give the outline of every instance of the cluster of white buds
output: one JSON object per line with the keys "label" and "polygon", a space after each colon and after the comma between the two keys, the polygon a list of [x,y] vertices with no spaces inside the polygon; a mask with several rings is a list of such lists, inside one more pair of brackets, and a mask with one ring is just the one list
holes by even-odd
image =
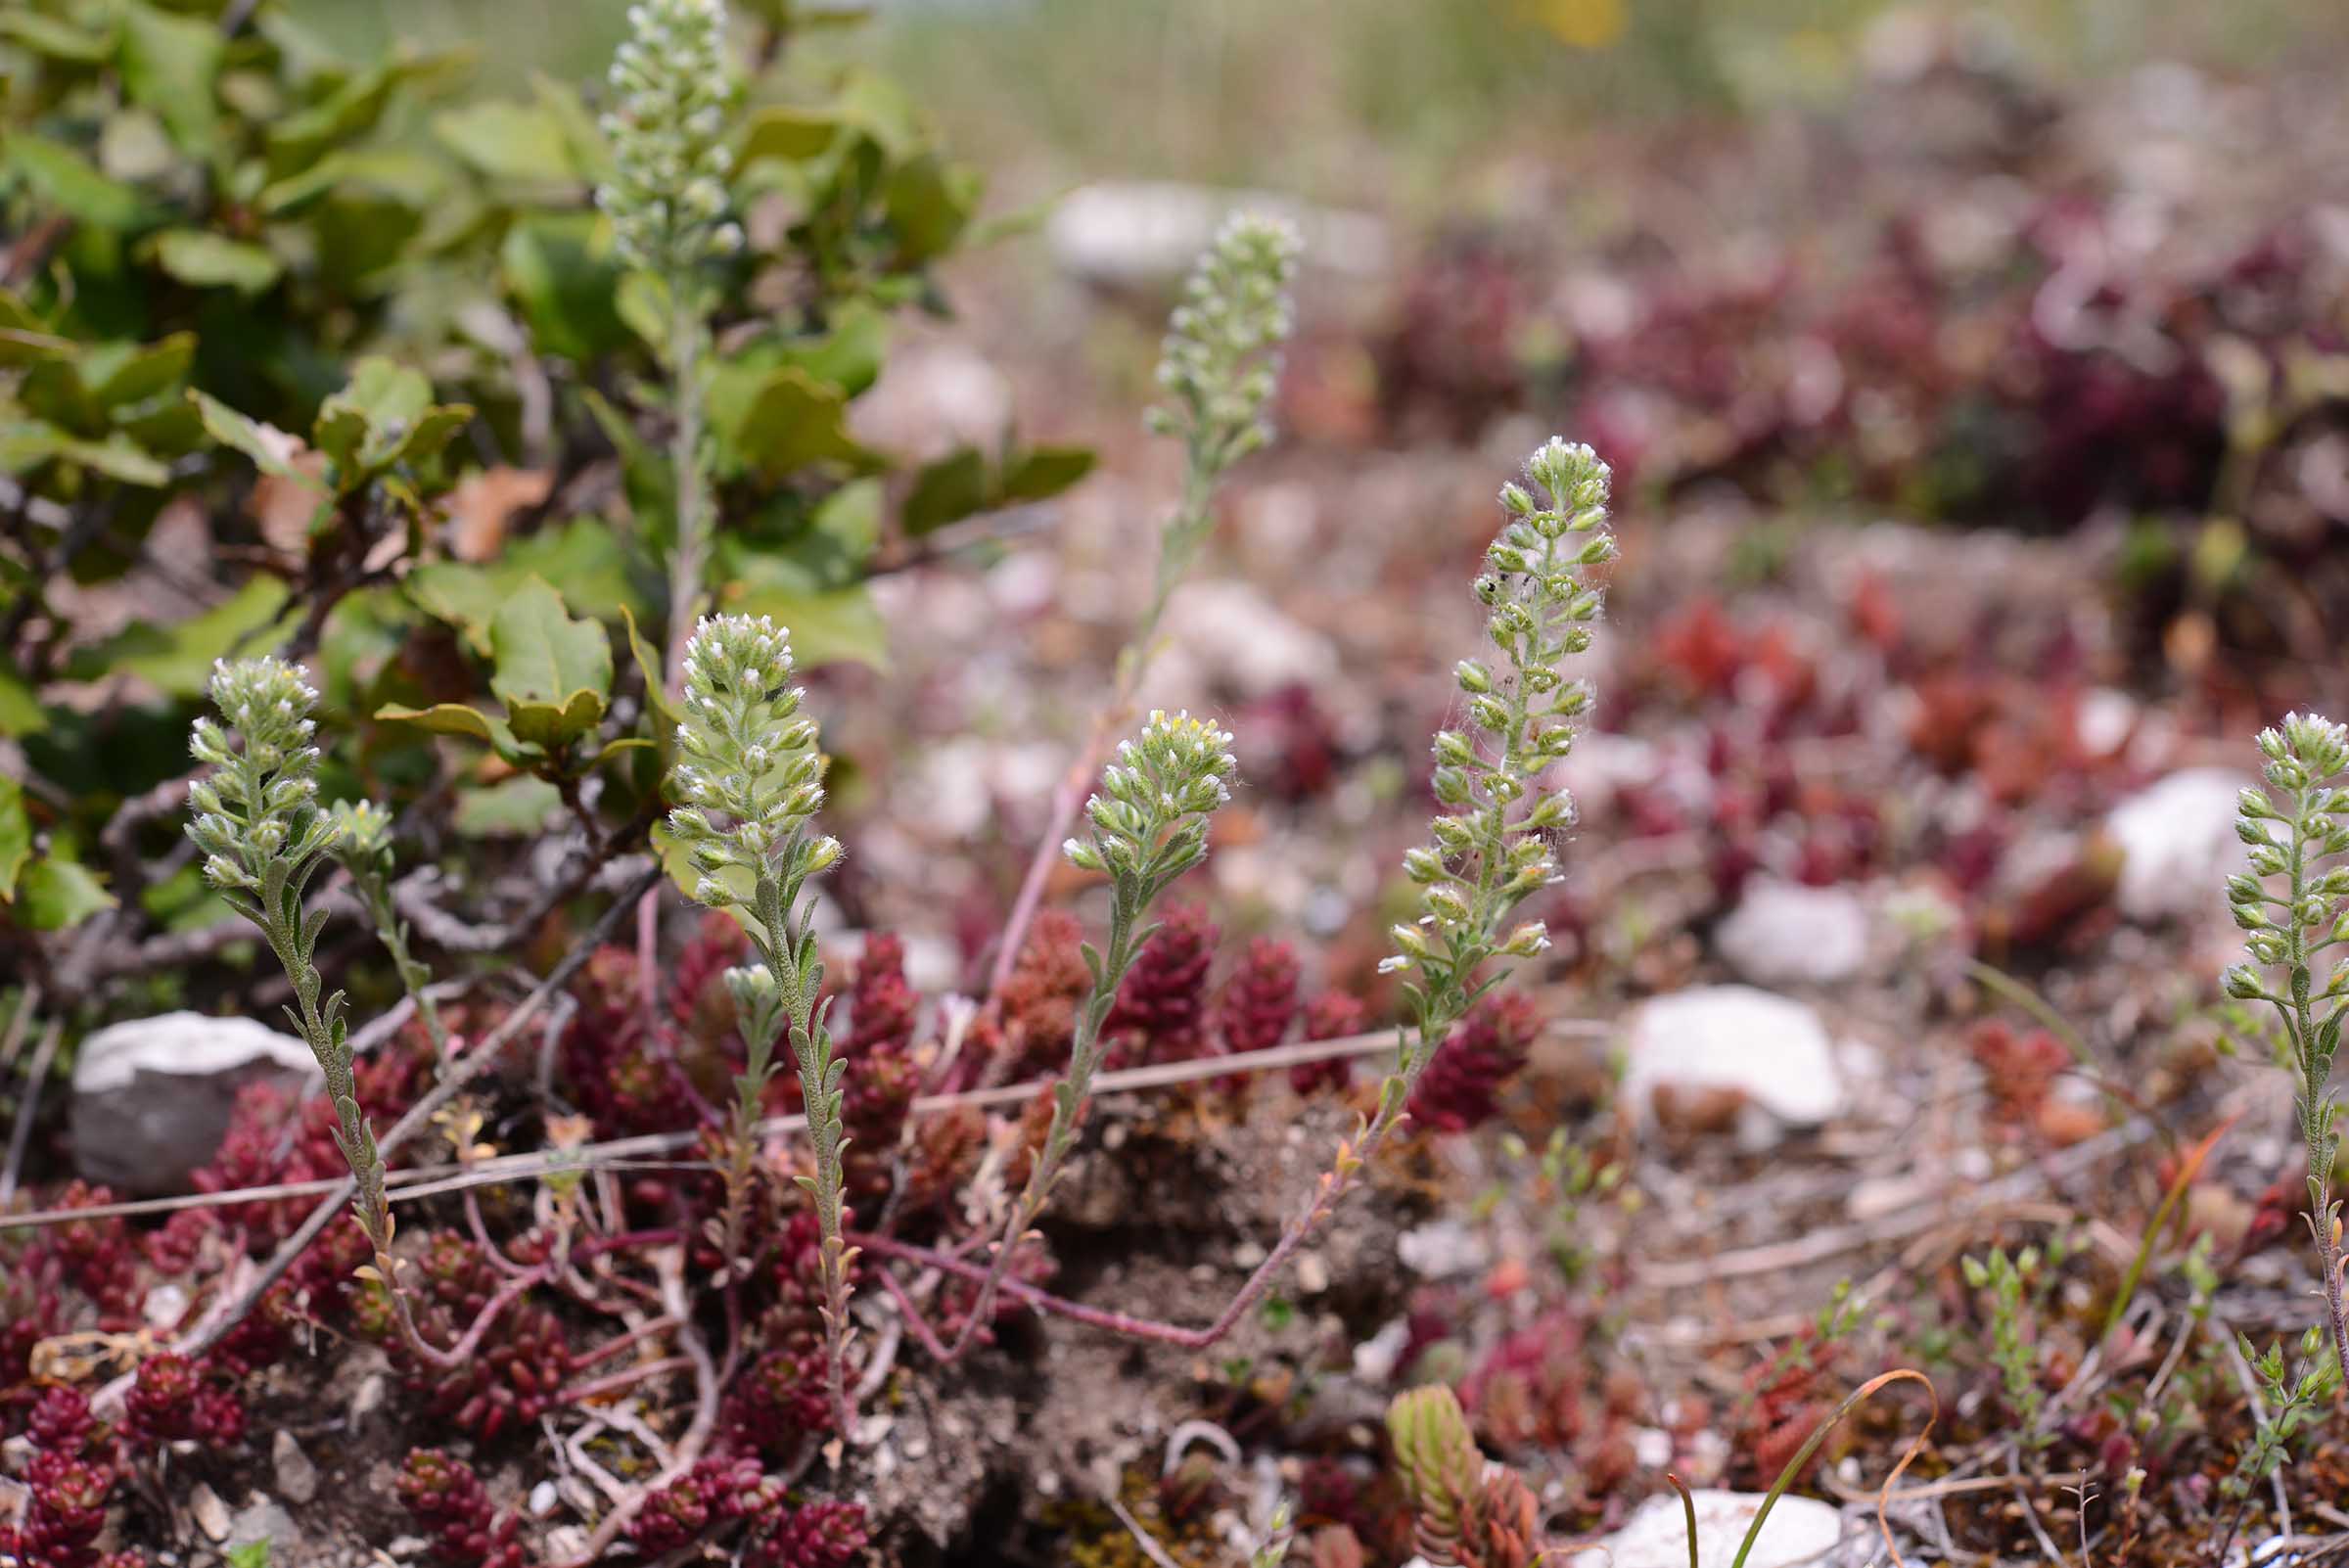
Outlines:
{"label": "cluster of white buds", "polygon": [[296,667],[274,658],[215,662],[208,692],[223,723],[202,716],[193,725],[191,751],[213,771],[190,785],[190,838],[206,855],[205,873],[230,904],[258,927],[292,983],[296,1003],[288,1009],[319,1064],[338,1118],[334,1135],[357,1182],[353,1208],[376,1252],[379,1274],[391,1281],[392,1221],[384,1196],[384,1162],[356,1095],[343,992],[325,995],[314,953],[327,912],[303,909],[305,886],[339,844],[345,824],[355,821],[380,847],[388,841],[388,822],[343,809],[330,813],[317,805],[318,751],[311,713],[318,697]]}
{"label": "cluster of white buds", "polygon": [[1280,370],[1279,347],[1293,332],[1293,310],[1289,294],[1303,246],[1296,229],[1286,221],[1258,214],[1235,213],[1228,217],[1187,280],[1183,302],[1172,314],[1157,374],[1160,384],[1175,398],[1175,406],[1153,408],[1148,419],[1153,433],[1183,437],[1192,448],[1195,465],[1216,473],[1269,441],[1272,434],[1267,411]]}
{"label": "cluster of white buds", "polygon": [[686,803],[672,809],[668,824],[700,873],[694,898],[711,906],[748,905],[721,876],[728,868],[744,868],[756,876],[778,876],[793,885],[837,863],[843,852],[836,839],[807,836],[806,825],[823,801],[816,724],[797,715],[803,694],[790,683],[794,666],[786,632],[766,617],[721,616],[703,619],[686,651],[683,667],[683,715],[676,739],[683,758],[671,771],[672,790]]}
{"label": "cluster of white buds", "polygon": [[318,752],[311,713],[318,697],[298,669],[274,658],[215,663],[209,684],[210,698],[226,725],[202,716],[193,725],[191,752],[215,771],[190,786],[190,838],[205,854],[204,874],[236,906],[255,919],[275,918],[289,889],[295,897],[338,833],[336,822],[316,807]]}
{"label": "cluster of white buds", "polygon": [[1121,743],[1116,760],[1103,769],[1100,791],[1089,798],[1085,807],[1095,830],[1090,842],[1070,838],[1063,849],[1072,863],[1146,890],[1142,901],[1205,858],[1210,813],[1229,800],[1228,781],[1237,767],[1230,751],[1233,737],[1214,724],[1182,713],[1173,715],[1154,710],[1138,736]]}
{"label": "cluster of white buds", "polygon": [[1509,519],[1488,551],[1475,590],[1489,610],[1488,634],[1506,665],[1498,670],[1481,660],[1464,660],[1454,670],[1469,723],[1435,736],[1434,792],[1448,810],[1430,823],[1434,842],[1405,855],[1405,871],[1423,890],[1421,918],[1393,928],[1398,950],[1382,969],[1419,968],[1423,996],[1464,998],[1476,968],[1493,957],[1531,958],[1549,945],[1541,922],[1501,927],[1521,900],[1558,878],[1550,838],[1573,821],[1566,793],[1543,788],[1543,774],[1572,747],[1576,722],[1590,703],[1589,687],[1562,674],[1560,662],[1587,649],[1603,595],[1588,574],[1615,554],[1606,527],[1611,471],[1589,447],[1553,438],[1528,461],[1528,484],[1507,484],[1499,495]]}
{"label": "cluster of white buds", "polygon": [[631,35],[618,48],[608,76],[616,101],[600,122],[613,150],[614,174],[596,193],[596,202],[613,222],[620,254],[629,263],[679,283],[705,260],[741,249],[742,230],[728,218],[730,157],[724,138],[738,84],[726,57],[723,0],[640,0],[626,13]]}
{"label": "cluster of white buds", "polygon": [[[2349,729],[2319,716],[2294,714],[2257,738],[2265,757],[2267,788],[2245,788],[2238,801],[2237,835],[2246,847],[2249,871],[2230,876],[2226,887],[2235,924],[2245,932],[2250,964],[2236,965],[2226,975],[2226,989],[2237,999],[2286,1003],[2285,997],[2270,991],[2263,970],[2288,966],[2300,972],[2286,987],[2308,987],[2307,960],[2321,949],[2349,940],[2349,909],[2339,908],[2349,890],[2349,864],[2322,865],[2349,852],[2349,792],[2335,783],[2349,767]],[[2349,965],[2336,965],[2320,996],[2349,994]]]}
{"label": "cluster of white buds", "polygon": [[386,808],[368,800],[355,802],[336,802],[329,810],[338,835],[332,849],[337,858],[355,873],[365,870],[389,869],[392,851],[392,816]]}

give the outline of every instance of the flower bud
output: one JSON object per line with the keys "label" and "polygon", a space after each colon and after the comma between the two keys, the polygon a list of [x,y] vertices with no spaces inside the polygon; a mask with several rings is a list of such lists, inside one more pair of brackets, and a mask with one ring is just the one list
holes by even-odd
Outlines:
{"label": "flower bud", "polygon": [[1543,922],[1524,922],[1512,931],[1497,949],[1501,955],[1522,958],[1536,957],[1550,945]]}

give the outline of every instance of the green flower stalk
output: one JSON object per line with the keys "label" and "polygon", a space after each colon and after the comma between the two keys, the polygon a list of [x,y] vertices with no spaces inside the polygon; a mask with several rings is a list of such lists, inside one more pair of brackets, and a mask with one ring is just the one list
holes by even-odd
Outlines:
{"label": "green flower stalk", "polygon": [[2349,884],[2349,793],[2338,783],[2349,766],[2349,729],[2319,716],[2294,714],[2257,737],[2266,760],[2265,788],[2244,789],[2235,830],[2247,849],[2248,873],[2229,877],[2227,888],[2234,921],[2245,933],[2249,962],[2229,969],[2223,983],[2231,998],[2271,1003],[2282,1021],[2283,1054],[2296,1079],[2295,1101],[2308,1161],[2309,1223],[2320,1253],[2335,1360],[2349,1372],[2349,1302],[2344,1301],[2340,1205],[2329,1195],[2339,1151],[2337,1104],[2327,1085],[2349,1002],[2349,963],[2335,962],[2321,989],[2316,988],[2312,963],[2325,949],[2349,942],[2349,910],[2340,905]]}
{"label": "green flower stalk", "polygon": [[1611,473],[1589,447],[1553,438],[1528,460],[1528,484],[1504,484],[1499,498],[1510,519],[1490,547],[1474,591],[1489,610],[1487,633],[1500,663],[1469,659],[1454,668],[1469,724],[1435,736],[1434,793],[1447,810],[1431,821],[1432,844],[1407,853],[1404,869],[1424,890],[1419,920],[1393,928],[1398,952],[1381,964],[1382,973],[1416,972],[1403,987],[1410,1017],[1399,1030],[1398,1063],[1383,1082],[1375,1111],[1340,1145],[1331,1168],[1267,1258],[1201,1340],[1217,1339],[1267,1290],[1288,1258],[1329,1216],[1383,1141],[1405,1117],[1412,1091],[1456,1024],[1481,995],[1504,979],[1512,962],[1537,956],[1550,945],[1543,923],[1513,919],[1525,899],[1559,879],[1550,844],[1574,819],[1566,794],[1544,786],[1543,774],[1569,751],[1591,694],[1560,667],[1589,648],[1603,597],[1589,571],[1615,555],[1606,527]]}
{"label": "green flower stalk", "polygon": [[1183,302],[1172,313],[1157,374],[1172,402],[1152,409],[1147,420],[1152,433],[1181,438],[1187,455],[1181,502],[1162,530],[1150,606],[1118,660],[1115,693],[1095,718],[1086,742],[1056,790],[1048,819],[1005,924],[989,986],[990,995],[1001,992],[1039,904],[1059,845],[1110,742],[1129,721],[1134,694],[1146,669],[1164,612],[1213,529],[1215,491],[1229,467],[1272,438],[1268,410],[1279,373],[1280,347],[1294,329],[1290,291],[1302,246],[1293,227],[1274,218],[1236,212],[1227,217],[1186,283]]}
{"label": "green flower stalk", "polygon": [[742,249],[743,231],[728,215],[731,158],[724,138],[740,87],[725,49],[726,13],[720,0],[642,0],[627,11],[631,34],[616,51],[608,79],[616,101],[600,121],[613,152],[614,177],[596,190],[596,202],[613,224],[617,252],[626,263],[661,282],[668,306],[668,367],[672,381],[673,425],[669,453],[676,489],[669,593],[671,680],[700,595],[710,551],[713,522],[705,443],[706,398],[701,366],[709,343],[709,264]]}
{"label": "green flower stalk", "polygon": [[695,899],[740,917],[761,961],[725,972],[747,1046],[746,1068],[737,1078],[729,1155],[726,1236],[729,1280],[741,1267],[757,1128],[775,1066],[774,1045],[786,1034],[799,1069],[813,1153],[813,1176],[799,1178],[812,1198],[820,1226],[829,1391],[844,1438],[852,1432],[845,1373],[849,1337],[847,1269],[854,1258],[842,1236],[843,1062],[834,1057],[810,911],[802,902],[807,880],[839,862],[843,847],[810,827],[824,795],[816,724],[798,714],[803,695],[791,682],[794,668],[787,633],[765,617],[720,616],[702,621],[682,660],[683,709],[677,739],[681,759],[669,773],[672,792],[684,803],[671,810],[668,826],[699,871]]}
{"label": "green flower stalk", "polygon": [[1559,666],[1589,647],[1603,596],[1588,572],[1614,557],[1614,540],[1605,530],[1611,472],[1588,447],[1552,438],[1528,461],[1529,487],[1510,483],[1499,497],[1511,520],[1490,547],[1474,591],[1490,611],[1487,632],[1503,668],[1473,658],[1455,667],[1455,681],[1466,702],[1467,726],[1436,735],[1434,792],[1448,810],[1431,821],[1432,844],[1408,853],[1404,868],[1423,890],[1419,919],[1392,930],[1398,952],[1381,965],[1384,972],[1417,971],[1404,989],[1417,1026],[1382,1094],[1381,1116],[1407,1094],[1451,1028],[1503,972],[1479,975],[1492,960],[1532,958],[1549,945],[1541,922],[1511,923],[1523,899],[1558,879],[1550,843],[1574,818],[1569,797],[1543,787],[1543,774],[1569,751],[1591,696],[1586,684],[1566,678]]}
{"label": "green flower stalk", "polygon": [[224,724],[202,716],[193,725],[191,753],[214,771],[191,785],[189,837],[205,856],[204,875],[231,906],[258,927],[293,986],[297,1003],[286,1012],[317,1059],[337,1117],[335,1138],[358,1185],[352,1207],[374,1252],[374,1271],[390,1291],[408,1338],[416,1338],[397,1280],[391,1250],[394,1225],[385,1195],[385,1165],[370,1125],[357,1102],[343,992],[325,995],[313,953],[328,913],[303,907],[308,885],[336,849],[342,828],[316,802],[319,750],[313,743],[315,693],[298,669],[272,657],[214,664],[208,694]]}
{"label": "green flower stalk", "polygon": [[[1358,1124],[1268,1254],[1212,1323],[1194,1329],[1121,1314],[1085,1313],[1086,1320],[1134,1336],[1199,1350],[1220,1342],[1262,1300],[1300,1248],[1330,1216],[1389,1133],[1405,1119],[1414,1086],[1473,1001],[1504,979],[1512,962],[1540,955],[1549,944],[1542,923],[1515,919],[1523,900],[1559,877],[1549,844],[1573,820],[1569,799],[1543,784],[1551,764],[1568,754],[1590,694],[1560,668],[1589,647],[1603,596],[1589,573],[1615,554],[1606,527],[1610,471],[1589,448],[1553,438],[1531,457],[1528,484],[1506,484],[1499,497],[1510,519],[1487,552],[1487,570],[1476,581],[1497,665],[1469,659],[1454,669],[1470,722],[1436,736],[1435,792],[1447,809],[1431,823],[1433,845],[1409,852],[1405,869],[1423,889],[1423,917],[1393,932],[1399,950],[1381,968],[1417,973],[1405,987],[1411,1016],[1399,1029],[1398,1058],[1371,1116]],[[1099,1029],[1135,946],[1150,934],[1136,929],[1152,898],[1205,853],[1206,814],[1221,797],[1229,737],[1154,715],[1151,728],[1120,758],[1089,806],[1095,837],[1065,847],[1071,860],[1112,876],[1112,931],[1107,954],[1084,951],[1095,985],[1079,1024],[1069,1076],[1056,1091],[1052,1126],[989,1269],[878,1236],[862,1238],[877,1251],[981,1281],[977,1304],[954,1347],[939,1347],[950,1360],[988,1318],[1010,1250],[1036,1216],[1073,1134],[1098,1052]]]}
{"label": "green flower stalk", "polygon": [[1075,1139],[1104,1048],[1102,1031],[1132,961],[1157,928],[1145,923],[1150,907],[1174,881],[1205,859],[1211,814],[1229,800],[1228,782],[1235,770],[1230,734],[1190,715],[1153,712],[1137,736],[1123,743],[1085,807],[1093,828],[1089,839],[1070,838],[1063,849],[1070,863],[1110,877],[1112,909],[1106,948],[1082,947],[1092,984],[1074,1035],[1069,1072],[1054,1085],[1053,1116],[960,1332],[946,1353],[949,1360],[963,1354],[982,1326],[991,1321],[996,1292],[1013,1253],[1045,1206]]}
{"label": "green flower stalk", "polygon": [[641,0],[626,12],[631,34],[617,50],[607,78],[616,100],[600,122],[613,154],[614,176],[596,191],[597,205],[611,217],[619,254],[631,265],[674,283],[689,280],[706,261],[740,250],[742,231],[727,218],[730,155],[722,137],[740,87],[724,52],[725,11],[720,0]]}
{"label": "green flower stalk", "polygon": [[1263,215],[1236,212],[1226,219],[1185,284],[1184,300],[1172,314],[1156,378],[1173,398],[1147,415],[1152,433],[1181,438],[1187,456],[1182,505],[1163,533],[1153,600],[1134,646],[1148,643],[1172,594],[1189,569],[1212,527],[1214,489],[1231,465],[1269,442],[1274,433],[1267,413],[1281,366],[1280,346],[1294,331],[1290,294],[1303,245],[1292,224]]}
{"label": "green flower stalk", "polygon": [[445,1028],[430,991],[431,970],[412,953],[407,923],[396,913],[390,887],[394,863],[391,843],[392,818],[386,809],[370,801],[355,803],[338,802],[330,809],[336,836],[328,850],[348,873],[381,942],[392,961],[404,992],[424,1026],[438,1061],[446,1061],[449,1046]]}

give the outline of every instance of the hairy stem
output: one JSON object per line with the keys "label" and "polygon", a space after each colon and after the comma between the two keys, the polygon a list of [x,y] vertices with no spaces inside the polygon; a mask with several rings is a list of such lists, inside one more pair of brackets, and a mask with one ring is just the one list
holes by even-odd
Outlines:
{"label": "hairy stem", "polygon": [[[2335,1146],[2326,1087],[2320,1077],[2330,1065],[2320,1057],[2318,1027],[2310,1004],[2312,953],[2304,928],[2296,916],[2284,924],[2291,999],[2286,1017],[2293,1033],[2300,1079],[2298,1104],[2308,1161],[2309,1223],[2319,1252],[2332,1346],[2345,1389],[2349,1389],[2349,1300],[2345,1300],[2340,1244],[2335,1222],[2337,1211],[2330,1194]],[[2308,894],[2308,846],[2313,801],[2310,787],[2295,791],[2288,874],[2294,910]]]}
{"label": "hairy stem", "polygon": [[1110,939],[1102,960],[1101,979],[1088,998],[1073,1038],[1070,1070],[1055,1089],[1054,1112],[1041,1148],[1036,1155],[962,1328],[946,1354],[949,1361],[959,1359],[973,1343],[982,1326],[991,1319],[994,1300],[1017,1246],[1041,1212],[1061,1163],[1075,1140],[1077,1128],[1102,1055],[1101,1033],[1135,952],[1133,925],[1137,912],[1123,896],[1114,901]]}

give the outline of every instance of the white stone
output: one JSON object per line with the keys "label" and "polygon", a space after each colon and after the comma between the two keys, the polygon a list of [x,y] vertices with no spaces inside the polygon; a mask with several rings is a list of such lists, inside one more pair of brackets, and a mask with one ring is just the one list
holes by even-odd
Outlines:
{"label": "white stone", "polygon": [[1631,1027],[1624,1093],[1637,1116],[1650,1119],[1657,1088],[1734,1090],[1774,1122],[1793,1127],[1817,1127],[1844,1111],[1849,1098],[1829,1034],[1815,1010],[1791,999],[1746,986],[1691,989],[1655,997],[1639,1008]]}
{"label": "white stone", "polygon": [[305,1504],[317,1496],[319,1478],[317,1469],[291,1431],[280,1427],[272,1438],[272,1469],[278,1492],[295,1504]]}
{"label": "white stone", "polygon": [[1407,1319],[1399,1317],[1388,1322],[1375,1335],[1356,1345],[1353,1355],[1354,1371],[1358,1379],[1373,1387],[1382,1386],[1391,1378],[1403,1353],[1410,1342],[1410,1325]]}
{"label": "white stone", "polygon": [[[1685,1568],[1690,1556],[1683,1503],[1677,1495],[1649,1498],[1623,1528],[1596,1545],[1564,1556],[1568,1568]],[[1771,1510],[1745,1568],[1790,1568],[1821,1558],[1837,1546],[1844,1532],[1838,1509],[1815,1499],[1783,1495]],[[1731,1562],[1764,1499],[1763,1495],[1711,1490],[1692,1493],[1697,1521],[1696,1560],[1708,1566]]]}
{"label": "white stone", "polygon": [[1087,283],[1114,288],[1144,288],[1172,283],[1187,274],[1228,213],[1247,210],[1286,218],[1301,230],[1306,264],[1345,277],[1375,278],[1390,270],[1392,249],[1385,224],[1368,214],[1313,208],[1280,196],[1167,182],[1106,182],[1081,187],[1057,203],[1045,230],[1048,249],[1059,269]]}
{"label": "white stone", "polygon": [[1820,888],[1758,877],[1748,883],[1737,904],[1716,932],[1716,944],[1723,957],[1741,977],[1760,985],[1833,985],[1860,974],[1867,954],[1869,928],[1868,914],[1859,895],[1844,887]]}
{"label": "white stone", "polygon": [[218,1018],[183,1011],[115,1025],[88,1036],[79,1046],[73,1075],[69,1118],[77,1173],[88,1179],[140,1195],[185,1191],[191,1173],[210,1160],[226,1130],[238,1091],[256,1080],[275,1079],[294,1093],[306,1095],[322,1086],[322,1075],[305,1042],[246,1018]]}
{"label": "white stone", "polygon": [[1415,1272],[1427,1278],[1440,1279],[1474,1273],[1487,1267],[1491,1253],[1483,1237],[1462,1222],[1449,1217],[1430,1221],[1398,1236],[1397,1249],[1401,1261]]}
{"label": "white stone", "polygon": [[2123,915],[2142,923],[2220,915],[2225,910],[2224,877],[2240,867],[2243,851],[2234,829],[2238,792],[2257,783],[2251,776],[2230,769],[2210,767],[2176,771],[2116,805],[2105,818],[2104,830],[2124,854],[2116,897]]}

